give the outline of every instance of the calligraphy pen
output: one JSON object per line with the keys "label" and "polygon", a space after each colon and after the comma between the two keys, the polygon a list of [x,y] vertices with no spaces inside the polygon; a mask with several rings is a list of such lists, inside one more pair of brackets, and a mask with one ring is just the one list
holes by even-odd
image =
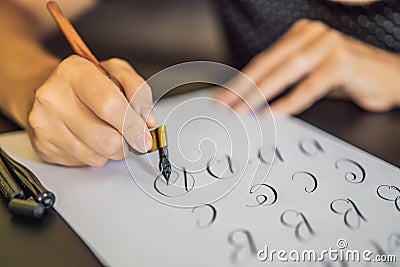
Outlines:
{"label": "calligraphy pen", "polygon": [[[75,53],[80,56],[90,61],[104,74],[123,92],[124,92],[122,86],[114,76],[109,73],[106,69],[102,67],[100,63],[83,41],[82,39],[69,21],[65,16],[55,1],[50,1],[47,3],[47,7],[60,29],[69,43]],[[159,151],[159,169],[164,177],[168,185],[171,170],[171,166],[170,162],[168,158],[168,150],[167,143],[166,130],[165,126],[161,126],[151,131],[150,132],[153,138],[153,147],[147,152]]]}
{"label": "calligraphy pen", "polygon": [[55,202],[55,195],[44,187],[33,173],[23,165],[12,158],[3,150],[0,147],[0,191],[8,199],[8,208],[11,213],[31,217],[38,218],[42,217],[45,211],[53,206]]}

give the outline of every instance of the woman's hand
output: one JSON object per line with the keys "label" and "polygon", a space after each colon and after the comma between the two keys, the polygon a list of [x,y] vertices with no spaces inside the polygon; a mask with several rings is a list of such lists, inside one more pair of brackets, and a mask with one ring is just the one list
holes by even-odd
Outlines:
{"label": "woman's hand", "polygon": [[[267,101],[273,99],[282,93],[291,85],[295,85],[291,91],[274,101],[271,107],[273,111],[285,114],[296,114],[305,110],[318,100],[328,94],[349,97],[362,108],[371,111],[385,111],[400,105],[400,56],[383,51],[346,36],[318,21],[300,20],[277,43],[257,56],[244,68],[243,72],[256,83]],[[217,94],[217,98],[237,110],[246,110],[248,105],[255,110],[265,103],[265,100],[255,88],[245,81],[237,78],[227,85],[236,93],[222,88]]]}
{"label": "woman's hand", "polygon": [[[147,86],[140,87],[145,82],[126,61],[118,59],[111,59],[102,63],[103,67],[121,83],[124,93],[92,63],[78,56],[71,56],[60,63],[43,85],[36,91],[33,106],[28,118],[28,129],[33,146],[42,158],[48,162],[71,166],[87,165],[96,166],[102,166],[110,159],[118,160],[124,158],[123,149],[122,132],[129,145],[142,153],[151,148],[152,139],[147,127],[154,127],[156,123],[154,114],[152,110],[152,96],[151,89]],[[134,97],[130,105],[127,99]],[[127,119],[124,124],[125,115]]]}

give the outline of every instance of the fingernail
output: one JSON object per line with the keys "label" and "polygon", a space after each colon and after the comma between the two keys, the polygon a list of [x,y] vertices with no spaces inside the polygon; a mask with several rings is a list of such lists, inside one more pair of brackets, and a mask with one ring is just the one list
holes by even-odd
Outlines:
{"label": "fingernail", "polygon": [[144,106],[142,107],[141,108],[141,115],[144,120],[149,123],[153,125],[156,124],[156,118],[155,114],[153,110],[150,106]]}
{"label": "fingernail", "polygon": [[152,137],[147,134],[140,134],[136,139],[136,143],[140,152],[146,152],[151,149],[152,145]]}

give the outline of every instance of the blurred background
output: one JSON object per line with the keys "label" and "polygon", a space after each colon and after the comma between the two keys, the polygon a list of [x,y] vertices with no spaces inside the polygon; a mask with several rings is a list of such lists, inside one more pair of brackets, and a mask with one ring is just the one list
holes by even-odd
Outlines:
{"label": "blurred background", "polygon": [[[73,21],[75,27],[98,58],[103,60],[112,57],[120,57],[129,61],[143,77],[148,78],[164,68],[178,63],[195,60],[207,60],[216,61],[240,68],[249,59],[248,55],[241,56],[231,44],[240,40],[230,37],[231,42],[227,42],[228,37],[220,7],[224,6],[223,12],[228,12],[227,3],[235,1],[215,0],[102,0],[97,6]],[[313,107],[299,115],[300,118],[332,134],[400,167],[399,149],[389,140],[397,140],[400,134],[399,119],[400,109],[385,113],[369,113],[361,110],[351,102],[325,99],[316,103]],[[329,9],[318,7],[311,10],[314,18],[326,18],[334,27],[336,22],[353,25],[354,33],[367,41],[378,39],[380,33],[393,31],[397,40],[394,44],[393,51],[400,51],[400,14],[393,14],[393,9],[385,5],[383,11],[386,18],[393,20],[396,24],[390,22],[382,24],[382,15],[372,16],[370,20],[366,19],[364,7],[349,7],[338,9]],[[286,6],[284,1],[264,0],[270,3],[267,11],[277,16],[262,14],[252,25],[240,28],[240,35],[244,39],[253,40],[255,48],[248,50],[255,54],[275,40],[270,35],[277,38],[288,29],[292,22],[310,12],[311,6],[304,7],[299,14],[291,12],[294,3],[299,3],[300,0],[289,1],[292,6]],[[58,30],[45,39],[46,47],[61,58],[71,55],[72,51],[65,39]],[[15,130],[19,128],[0,114],[0,132]],[[268,40],[261,40],[259,35],[249,36],[253,33],[251,27],[258,28],[269,33]],[[175,93],[205,86],[199,84],[176,89]],[[398,0],[386,0],[391,6],[398,5]],[[162,92],[153,91],[154,98],[158,98]],[[254,17],[242,18],[235,16],[233,20],[249,19]],[[324,5],[336,5],[324,0]],[[276,18],[289,18],[277,22]],[[251,0],[256,5],[263,2]],[[385,43],[376,43],[384,48]],[[168,77],[171,82],[177,77]],[[238,10],[243,11],[239,5]],[[361,22],[355,25],[355,21]]]}
{"label": "blurred background", "polygon": [[[254,56],[268,47],[286,32],[292,24],[302,18],[321,20],[331,27],[356,38],[385,50],[400,53],[400,15],[399,11],[400,5],[399,0],[390,0],[380,1],[373,5],[345,5],[326,0],[265,0],[261,1],[249,0],[236,1],[228,0],[99,0],[98,6],[72,21],[96,56],[101,59],[120,57],[129,61],[145,79],[169,66],[183,62],[197,60],[209,60],[224,63],[240,69]],[[48,48],[59,57],[64,58],[73,53],[59,30],[45,40]],[[161,94],[153,87],[154,94],[156,98]]]}
{"label": "blurred background", "polygon": [[[195,60],[208,60],[235,65],[230,55],[222,23],[218,16],[217,7],[214,0],[170,0],[166,1],[162,0],[114,0],[110,1],[102,1],[93,9],[72,22],[87,44],[99,59],[106,59],[112,57],[118,57],[123,58],[130,62],[141,75],[147,78],[166,67],[183,62]],[[71,54],[72,52],[65,39],[58,31],[46,38],[46,46],[59,57],[64,58]],[[159,92],[154,92],[154,97],[158,97]]]}

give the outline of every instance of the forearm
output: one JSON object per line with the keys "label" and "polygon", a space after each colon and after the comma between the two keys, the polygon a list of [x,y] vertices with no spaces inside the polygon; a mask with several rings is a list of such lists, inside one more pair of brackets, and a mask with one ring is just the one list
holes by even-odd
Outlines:
{"label": "forearm", "polygon": [[23,38],[19,39],[17,38],[9,42],[9,46],[0,45],[0,79],[1,83],[0,94],[0,111],[12,119],[22,127],[26,127],[28,114],[31,108],[35,91],[45,80],[51,71],[58,64],[59,60],[46,52],[36,43],[32,40]]}
{"label": "forearm", "polygon": [[58,64],[58,59],[48,53],[41,47],[39,38],[35,32],[35,23],[30,16],[25,13],[6,1],[0,1],[0,79],[1,83],[0,90],[0,108],[2,112],[14,120],[22,127],[26,127],[28,114],[31,107],[35,90],[40,86],[52,70]]}

